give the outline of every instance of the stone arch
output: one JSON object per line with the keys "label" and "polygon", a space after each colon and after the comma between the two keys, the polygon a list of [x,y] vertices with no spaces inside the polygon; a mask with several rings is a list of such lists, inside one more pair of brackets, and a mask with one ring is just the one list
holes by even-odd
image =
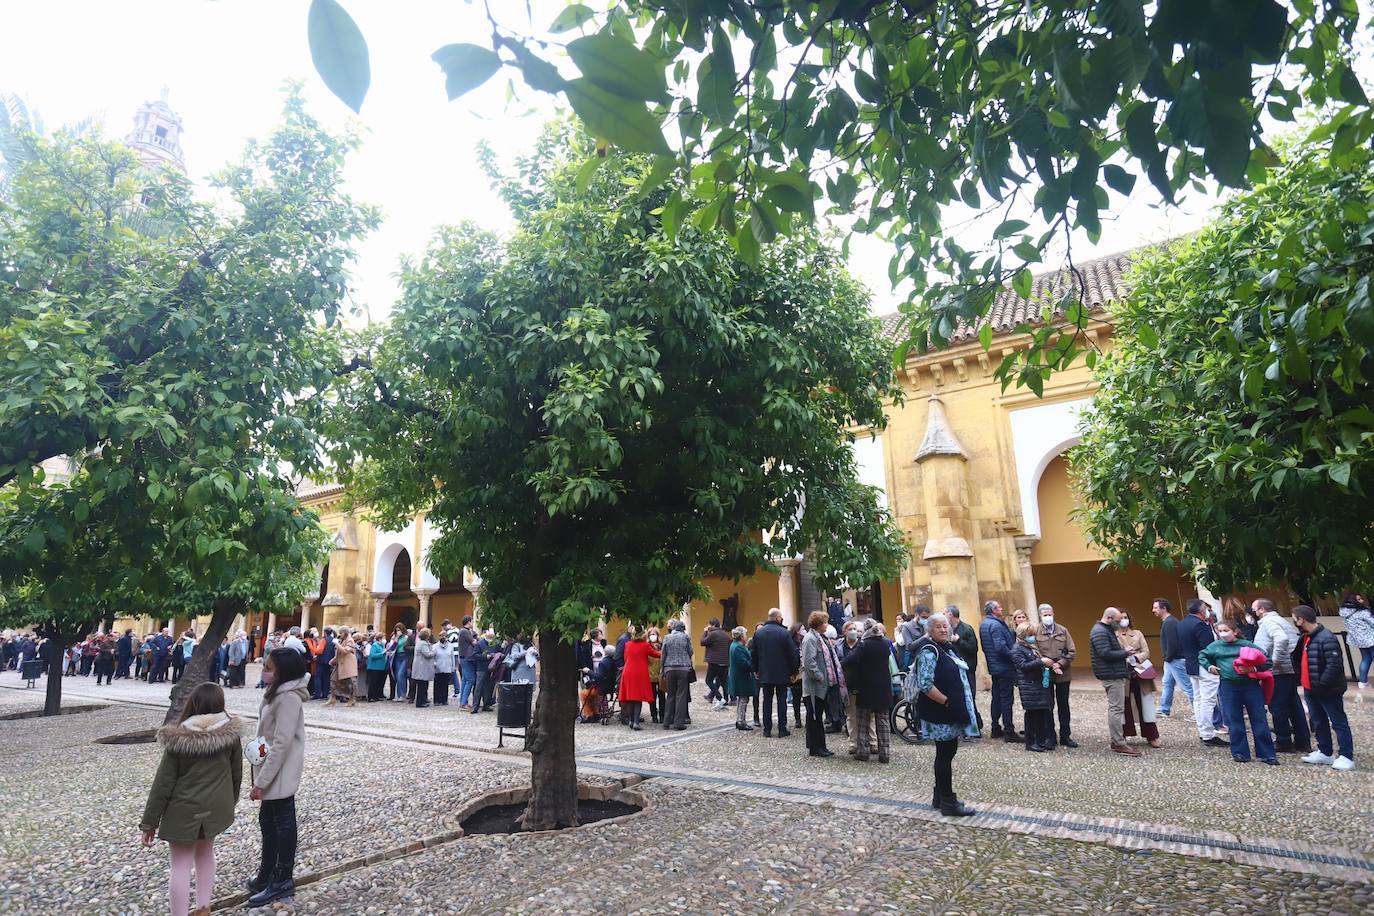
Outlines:
{"label": "stone arch", "polygon": [[374,591],[389,592],[392,586],[392,573],[397,557],[403,552],[409,552],[401,534],[378,532],[377,550],[372,582]]}
{"label": "stone arch", "polygon": [[1042,475],[1054,459],[1081,441],[1079,414],[1090,401],[1086,398],[1042,404],[1013,411],[1009,413],[1022,517],[1022,530],[1026,535],[1038,538],[1041,534],[1038,489]]}

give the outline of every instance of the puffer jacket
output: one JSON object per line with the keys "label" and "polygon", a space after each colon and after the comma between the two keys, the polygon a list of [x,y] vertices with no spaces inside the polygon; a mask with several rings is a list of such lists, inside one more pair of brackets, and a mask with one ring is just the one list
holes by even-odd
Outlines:
{"label": "puffer jacket", "polygon": [[1303,655],[1306,651],[1309,680],[1308,690],[1316,695],[1337,696],[1344,694],[1347,687],[1340,645],[1337,637],[1319,623],[1312,632],[1301,635],[1291,658],[1294,671],[1301,680],[1303,673]]}
{"label": "puffer jacket", "polygon": [[1342,605],[1338,610],[1338,614],[1345,622],[1348,644],[1354,648],[1365,648],[1374,647],[1374,613],[1368,608],[1356,605]]}
{"label": "puffer jacket", "polygon": [[1273,662],[1273,675],[1289,675],[1293,673],[1291,657],[1298,640],[1298,634],[1294,625],[1278,614],[1275,610],[1264,615],[1260,620],[1254,644]]}
{"label": "puffer jacket", "polygon": [[164,751],[140,823],[142,830],[157,830],[159,838],[167,842],[190,843],[222,833],[232,824],[242,781],[241,720],[221,712],[192,716],[181,723],[162,726],[156,736]]}
{"label": "puffer jacket", "polygon": [[1111,627],[1099,620],[1090,631],[1091,668],[1093,675],[1098,679],[1103,681],[1128,679],[1131,672],[1126,660],[1129,651],[1121,647],[1117,634]]}
{"label": "puffer jacket", "polygon": [[1017,684],[1023,710],[1051,709],[1054,695],[1052,686],[1044,686],[1044,673],[1046,669],[1038,652],[1030,646],[1018,640],[1012,650],[1012,658],[1017,674]]}

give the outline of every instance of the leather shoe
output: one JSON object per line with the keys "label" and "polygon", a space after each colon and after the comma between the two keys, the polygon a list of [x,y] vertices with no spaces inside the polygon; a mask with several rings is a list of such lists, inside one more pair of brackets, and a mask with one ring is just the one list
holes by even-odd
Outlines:
{"label": "leather shoe", "polygon": [[994,728],[990,733],[990,737],[994,739],[1002,737],[1004,733],[1000,728]]}
{"label": "leather shoe", "polygon": [[1075,741],[1068,737],[1063,737],[1059,742],[1063,747],[1073,749],[1079,747],[1079,744]]}
{"label": "leather shoe", "polygon": [[746,731],[752,731],[754,727],[746,723],[738,723],[737,721],[736,726],[737,730]]}
{"label": "leather shoe", "polygon": [[1206,739],[1202,739],[1201,743],[1208,746],[1228,748],[1230,747],[1230,743],[1228,740],[1216,736]]}
{"label": "leather shoe", "polygon": [[1113,744],[1110,749],[1116,753],[1128,756],[1133,756],[1137,757],[1141,756],[1141,752],[1133,747],[1125,744]]}
{"label": "leather shoe", "polygon": [[940,812],[942,816],[957,817],[965,817],[975,815],[976,811],[968,807],[958,800],[957,795],[949,795],[940,799]]}
{"label": "leather shoe", "polygon": [[819,750],[814,750],[810,751],[810,756],[825,758],[834,756],[833,752],[832,752],[827,749],[821,749]]}
{"label": "leather shoe", "polygon": [[294,897],[295,888],[293,879],[287,879],[283,881],[273,882],[257,893],[252,895],[247,901],[247,905],[252,908],[261,907],[278,900]]}
{"label": "leather shoe", "polygon": [[934,809],[939,809],[940,805],[940,797],[937,791],[933,791],[932,798],[931,807]]}
{"label": "leather shoe", "polygon": [[270,883],[255,876],[248,878],[245,882],[245,887],[250,895],[257,894]]}
{"label": "leather shoe", "polygon": [[1003,739],[1006,743],[1019,743],[1024,741],[1024,736],[1016,732],[1012,731],[1004,734]]}
{"label": "leather shoe", "polygon": [[783,728],[779,728],[778,733],[778,737],[783,738],[788,737],[791,733],[791,731],[787,729]]}

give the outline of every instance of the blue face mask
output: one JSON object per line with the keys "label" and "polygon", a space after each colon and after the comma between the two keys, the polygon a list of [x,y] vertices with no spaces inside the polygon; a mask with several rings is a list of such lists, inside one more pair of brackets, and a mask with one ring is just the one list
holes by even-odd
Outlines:
{"label": "blue face mask", "polygon": [[1035,643],[1037,638],[1033,635],[1028,635],[1025,640],[1029,643]]}

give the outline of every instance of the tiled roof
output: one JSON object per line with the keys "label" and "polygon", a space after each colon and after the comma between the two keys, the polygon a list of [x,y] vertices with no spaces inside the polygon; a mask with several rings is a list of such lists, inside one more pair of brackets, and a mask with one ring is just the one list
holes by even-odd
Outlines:
{"label": "tiled roof", "polygon": [[296,495],[298,499],[304,500],[342,493],[344,489],[344,485],[333,482],[319,482],[303,479],[296,487]]}
{"label": "tiled roof", "polygon": [[[990,324],[996,334],[1011,333],[1021,324],[1038,325],[1042,323],[1041,311],[1046,304],[1056,302],[1059,296],[1075,282],[1069,269],[1060,270],[1035,276],[1030,299],[1023,298],[1007,289],[999,293],[984,318],[976,325],[960,324],[950,342],[961,342],[973,339],[984,324]],[[1083,300],[1091,313],[1100,313],[1107,303],[1120,300],[1129,292],[1123,276],[1136,252],[1129,251],[1104,256],[1074,265],[1080,274],[1085,288]],[[901,314],[891,313],[880,317],[884,337],[897,338]],[[1054,318],[1062,317],[1064,309],[1055,307]]]}

